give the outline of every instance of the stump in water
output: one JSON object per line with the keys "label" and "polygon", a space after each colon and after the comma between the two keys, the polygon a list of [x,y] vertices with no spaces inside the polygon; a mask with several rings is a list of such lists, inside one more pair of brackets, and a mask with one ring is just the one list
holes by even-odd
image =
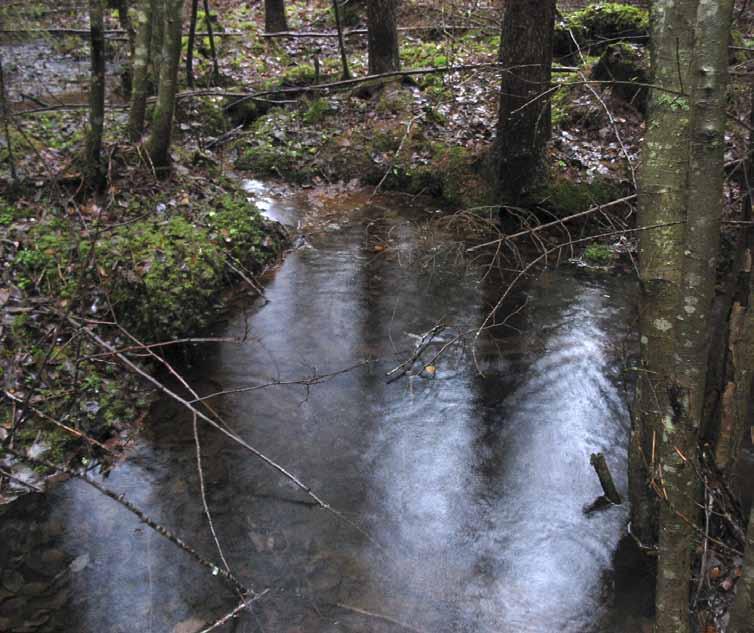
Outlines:
{"label": "stump in water", "polygon": [[621,505],[622,499],[615,485],[603,453],[595,453],[591,455],[590,462],[597,474],[604,492],[605,498],[615,505]]}

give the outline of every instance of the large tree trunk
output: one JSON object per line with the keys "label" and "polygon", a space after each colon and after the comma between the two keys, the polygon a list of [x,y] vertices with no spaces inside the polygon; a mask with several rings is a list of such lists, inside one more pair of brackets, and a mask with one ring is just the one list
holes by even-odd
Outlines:
{"label": "large tree trunk", "polygon": [[265,32],[272,33],[282,32],[288,30],[285,8],[285,0],[265,0],[264,6],[265,8]]}
{"label": "large tree trunk", "polygon": [[498,191],[506,201],[515,202],[543,181],[546,175],[545,148],[551,133],[551,116],[549,99],[536,97],[548,89],[551,80],[552,50],[555,9],[555,0],[508,0],[503,20],[500,56],[505,67],[502,76],[495,154]]}
{"label": "large tree trunk", "polygon": [[638,465],[649,463],[648,475],[660,497],[655,633],[686,633],[689,629],[689,586],[691,578],[691,554],[700,485],[698,474],[698,445],[705,394],[710,318],[715,283],[722,198],[727,49],[732,0],[657,0],[653,6],[652,37],[653,84],[648,125],[642,152],[639,198],[639,226],[662,226],[640,233],[640,273],[642,289],[640,313],[642,363],[631,447],[633,515],[636,530],[647,541],[651,535],[651,502]]}
{"label": "large tree trunk", "polygon": [[368,33],[368,74],[379,74],[399,70],[400,66],[398,33],[397,26],[397,14],[398,4],[397,0],[370,0],[367,7]]}
{"label": "large tree trunk", "polygon": [[152,131],[148,144],[148,149],[150,157],[155,169],[163,171],[169,166],[169,156],[178,81],[178,70],[180,59],[183,0],[165,0],[165,20],[163,54],[157,100],[154,113]]}
{"label": "large tree trunk", "polygon": [[101,185],[103,176],[101,154],[104,125],[105,103],[105,45],[104,22],[104,0],[89,0],[90,26],[90,43],[91,69],[89,95],[89,123],[85,143],[84,166],[84,177],[88,183],[97,186]]}
{"label": "large tree trunk", "polygon": [[135,12],[136,32],[135,48],[133,62],[133,70],[132,90],[129,114],[128,129],[129,139],[135,142],[139,140],[143,134],[146,108],[146,102],[149,90],[149,68],[151,57],[152,33],[154,8],[155,0],[141,0]]}
{"label": "large tree trunk", "polygon": [[641,232],[639,245],[641,290],[640,307],[641,358],[630,450],[632,513],[632,528],[642,541],[649,543],[655,539],[656,510],[649,484],[657,469],[655,446],[663,436],[663,418],[670,410],[668,381],[674,367],[676,309],[678,305],[683,263],[683,244],[688,164],[689,100],[673,93],[683,92],[690,84],[695,14],[695,3],[672,0],[657,0],[653,6],[652,37],[652,62],[653,82],[658,88],[649,94],[649,119],[642,149],[642,160],[639,176],[639,226],[666,224],[663,228]]}

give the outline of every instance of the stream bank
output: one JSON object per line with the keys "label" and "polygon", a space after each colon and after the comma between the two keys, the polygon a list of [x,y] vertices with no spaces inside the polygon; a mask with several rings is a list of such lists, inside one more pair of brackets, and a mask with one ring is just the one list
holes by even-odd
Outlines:
{"label": "stream bank", "polygon": [[[124,160],[118,164],[120,179],[114,180],[106,196],[82,203],[47,189],[42,200],[34,190],[24,190],[2,200],[0,211],[4,289],[0,295],[3,311],[1,364],[4,396],[0,411],[0,441],[13,434],[11,448],[54,463],[84,465],[115,462],[148,410],[154,390],[98,345],[88,329],[121,350],[135,352],[144,344],[172,359],[191,352],[191,339],[199,337],[222,316],[233,293],[260,291],[253,278],[278,260],[289,239],[280,225],[264,218],[235,181],[210,172],[204,175],[177,175],[168,183],[158,183]],[[0,499],[10,499],[24,491],[42,486],[47,469],[19,463],[6,455],[0,465],[14,479],[5,479]],[[148,373],[159,364],[143,351],[135,358]]]}

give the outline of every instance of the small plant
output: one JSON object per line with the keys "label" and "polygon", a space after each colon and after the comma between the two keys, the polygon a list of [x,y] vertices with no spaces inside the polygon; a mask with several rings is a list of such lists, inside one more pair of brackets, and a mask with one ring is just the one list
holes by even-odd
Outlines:
{"label": "small plant", "polygon": [[583,259],[590,264],[602,266],[609,264],[612,259],[613,254],[609,247],[603,244],[595,244],[597,243],[588,245],[583,254]]}

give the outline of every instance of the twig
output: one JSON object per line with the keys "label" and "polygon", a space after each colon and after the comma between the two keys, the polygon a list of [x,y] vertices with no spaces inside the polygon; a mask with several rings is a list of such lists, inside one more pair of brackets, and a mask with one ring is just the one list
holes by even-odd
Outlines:
{"label": "twig", "polygon": [[264,591],[250,599],[242,602],[230,612],[210,625],[196,632],[198,633],[208,633],[228,622],[253,603],[263,597],[270,590],[266,589]]}
{"label": "twig", "polygon": [[406,630],[416,633],[426,633],[423,631],[389,616],[382,614],[365,610],[357,607],[341,603],[336,603],[336,606],[349,611],[365,616],[382,620],[389,623],[396,625]]}
{"label": "twig", "polygon": [[196,550],[171,531],[152,519],[126,498],[125,494],[119,494],[101,484],[84,473],[78,472],[60,464],[56,464],[40,458],[32,458],[9,448],[2,449],[21,460],[38,466],[42,466],[65,474],[72,477],[82,480],[126,509],[159,534],[169,540],[192,557],[196,561],[209,570],[214,575],[219,575],[229,582],[233,587],[244,595],[257,595],[254,591],[246,587],[233,575],[226,570],[221,569],[215,564],[201,556]]}
{"label": "twig", "polygon": [[631,202],[637,198],[637,194],[632,194],[591,208],[535,227],[531,229],[523,230],[513,234],[504,236],[498,239],[473,246],[467,249],[467,252],[471,252],[523,236],[535,233],[551,227],[565,223],[605,209],[614,206]]}

